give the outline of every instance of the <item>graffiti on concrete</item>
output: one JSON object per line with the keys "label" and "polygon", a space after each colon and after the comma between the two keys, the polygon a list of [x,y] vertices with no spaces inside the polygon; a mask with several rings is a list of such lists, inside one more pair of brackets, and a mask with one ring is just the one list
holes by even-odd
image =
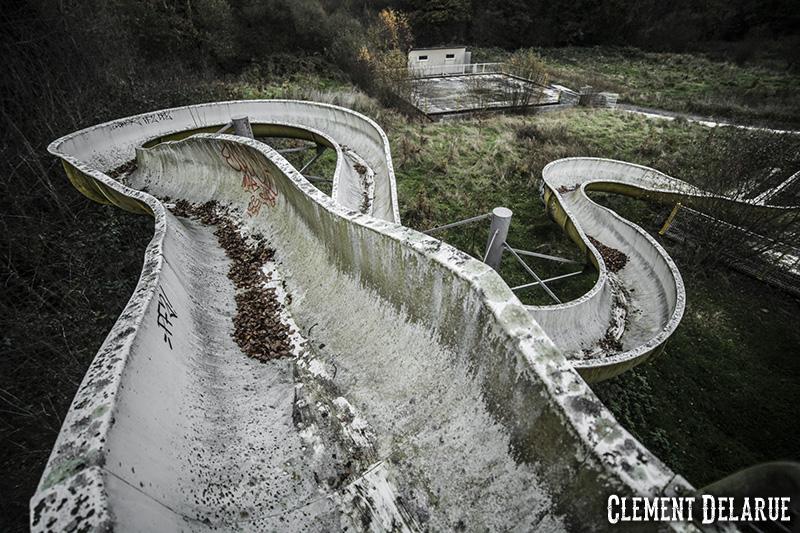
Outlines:
{"label": "graffiti on concrete", "polygon": [[174,120],[171,111],[160,111],[160,112],[137,116],[126,118],[112,123],[110,129],[115,130],[132,124],[140,126],[143,126],[160,122],[166,120]]}
{"label": "graffiti on concrete", "polygon": [[250,155],[242,145],[224,144],[221,150],[221,155],[229,166],[242,174],[242,188],[246,191],[254,193],[251,197],[247,209],[247,214],[251,216],[257,215],[263,205],[275,207],[278,194],[266,165],[260,160]]}
{"label": "graffiti on concrete", "polygon": [[163,287],[159,287],[159,291],[157,315],[157,326],[163,330],[164,337],[164,342],[168,344],[171,350],[173,348],[172,343],[172,337],[173,333],[171,329],[170,329],[173,325],[172,319],[177,318],[177,314],[171,302],[164,291]]}

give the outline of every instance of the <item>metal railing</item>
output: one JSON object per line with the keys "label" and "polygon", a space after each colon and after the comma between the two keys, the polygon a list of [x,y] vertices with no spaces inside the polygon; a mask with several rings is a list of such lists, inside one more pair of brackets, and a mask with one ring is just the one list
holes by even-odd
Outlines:
{"label": "metal railing", "polygon": [[543,279],[527,264],[521,256],[523,255],[565,264],[581,264],[576,261],[546,254],[519,249],[511,246],[506,240],[512,216],[512,211],[503,207],[498,207],[487,213],[432,228],[422,232],[429,235],[446,230],[489,219],[491,223],[487,244],[481,260],[494,269],[499,271],[503,252],[508,251],[535,281],[511,288],[516,291],[537,286],[541,287],[556,304],[563,303],[547,284],[556,281],[569,278],[583,273],[583,270],[571,272]]}
{"label": "metal railing", "polygon": [[800,246],[789,240],[778,240],[726,222],[678,203],[668,217],[659,234],[679,243],[699,242],[710,237],[724,239],[717,252],[720,260],[731,268],[794,295],[800,296]]}
{"label": "metal railing", "polygon": [[448,229],[479,221],[490,218],[493,215],[490,213],[486,213],[484,214],[462,220],[440,226],[436,227],[423,231],[423,233],[430,235]]}
{"label": "metal railing", "polygon": [[420,78],[441,76],[454,75],[484,74],[499,73],[506,73],[504,67],[504,63],[475,63],[471,64],[450,64],[428,65],[424,66],[416,65],[408,67],[409,78]]}

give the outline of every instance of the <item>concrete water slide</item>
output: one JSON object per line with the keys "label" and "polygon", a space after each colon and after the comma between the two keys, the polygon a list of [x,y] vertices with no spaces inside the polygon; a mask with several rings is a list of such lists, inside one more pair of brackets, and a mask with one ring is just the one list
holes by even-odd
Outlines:
{"label": "concrete water slide", "polygon": [[678,268],[660,244],[643,229],[590,199],[587,193],[592,191],[617,193],[669,204],[680,203],[701,208],[728,203],[744,209],[765,211],[765,220],[777,221],[780,216],[796,216],[798,207],[765,205],[718,196],[648,167],[613,160],[581,157],[562,159],[548,164],[543,170],[543,199],[551,216],[584,251],[599,273],[597,282],[589,292],[580,298],[560,305],[528,307],[537,321],[586,380],[597,381],[616,375],[651,358],[664,348],[665,342],[679,324],[685,307],[685,290]]}
{"label": "concrete water slide", "polygon": [[[701,191],[649,169],[607,160],[573,159],[554,162],[544,170],[547,207],[571,237],[587,249],[601,274],[595,287],[582,299],[558,306],[526,309],[493,269],[438,240],[400,225],[388,140],[369,118],[343,108],[300,101],[245,101],[188,106],[112,121],[58,139],[48,149],[62,159],[72,184],[93,200],[152,215],[156,222],[138,286],[89,369],[68,414],[30,507],[33,531],[91,528],[127,531],[469,529],[603,530],[607,494],[654,496],[687,493],[694,489],[655,457],[618,424],[584,381],[613,375],[656,352],[680,320],[684,297],[680,277],[668,255],[642,230],[589,200],[583,191],[593,188],[668,199],[704,197]],[[289,330],[290,356],[260,362],[245,355],[232,334],[237,291],[228,273],[232,263],[209,225],[170,212],[168,197],[211,206],[251,242],[267,242],[276,252],[262,267],[281,322]],[[331,198],[313,187],[285,158],[262,142],[215,132],[237,116],[249,116],[256,136],[303,138],[332,148],[338,155]],[[594,348],[611,331],[621,353]],[[609,250],[625,253],[626,264],[606,266]],[[136,158],[136,169],[120,181],[110,178]]]}

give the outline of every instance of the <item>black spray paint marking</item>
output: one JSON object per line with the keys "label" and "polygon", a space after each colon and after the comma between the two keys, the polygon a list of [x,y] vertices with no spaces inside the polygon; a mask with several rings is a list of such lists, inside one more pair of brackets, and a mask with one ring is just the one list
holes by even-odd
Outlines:
{"label": "black spray paint marking", "polygon": [[164,340],[169,346],[171,350],[173,348],[171,340],[172,338],[172,332],[170,328],[173,324],[171,318],[178,318],[175,310],[164,290],[163,287],[159,287],[158,311],[157,324],[164,332]]}
{"label": "black spray paint marking", "polygon": [[148,115],[131,117],[117,121],[111,124],[110,128],[112,131],[132,124],[134,125],[141,126],[158,123],[167,120],[174,120],[171,111],[160,111]]}

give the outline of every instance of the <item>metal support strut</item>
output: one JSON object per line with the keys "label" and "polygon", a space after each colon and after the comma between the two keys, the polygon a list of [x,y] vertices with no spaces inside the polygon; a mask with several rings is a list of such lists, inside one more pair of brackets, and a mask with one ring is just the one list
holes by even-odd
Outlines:
{"label": "metal support strut", "polygon": [[550,282],[559,280],[564,279],[578,275],[583,273],[583,271],[576,271],[573,272],[556,276],[545,279],[540,282],[538,281],[524,284],[518,286],[512,287],[512,291],[520,290],[531,287]]}
{"label": "metal support strut", "polygon": [[310,160],[298,171],[302,174],[312,165],[320,158],[325,151],[326,147],[323,145],[316,145],[316,153],[311,160]]}
{"label": "metal support strut", "polygon": [[316,145],[303,145],[305,146],[294,147],[276,150],[280,153],[283,154],[295,153],[305,151],[316,147]]}
{"label": "metal support strut", "polygon": [[561,304],[561,300],[553,293],[547,285],[525,262],[517,253],[513,248],[506,243],[503,243],[504,247],[516,258],[523,267],[536,281],[548,294],[556,303]]}
{"label": "metal support strut", "polygon": [[488,213],[462,220],[436,227],[423,231],[424,234],[430,235],[440,231],[483,220],[492,217],[491,213]]}
{"label": "metal support strut", "polygon": [[577,261],[576,261],[556,256],[518,249],[514,247],[514,251],[521,255],[529,256],[541,259],[549,260],[551,261],[569,264],[581,264]]}
{"label": "metal support strut", "polygon": [[482,261],[498,272],[501,263],[503,251],[508,250],[519,262],[528,273],[534,278],[535,282],[525,284],[511,288],[515,291],[534,286],[540,285],[555,302],[562,303],[547,285],[548,282],[564,279],[581,274],[582,271],[573,272],[556,276],[543,280],[526,264],[520,255],[525,255],[566,264],[580,264],[576,261],[555,256],[513,248],[506,241],[513,213],[510,209],[503,207],[495,207],[490,214],[480,215],[429,229],[423,232],[430,235],[437,232],[490,218],[491,224],[487,244]]}

